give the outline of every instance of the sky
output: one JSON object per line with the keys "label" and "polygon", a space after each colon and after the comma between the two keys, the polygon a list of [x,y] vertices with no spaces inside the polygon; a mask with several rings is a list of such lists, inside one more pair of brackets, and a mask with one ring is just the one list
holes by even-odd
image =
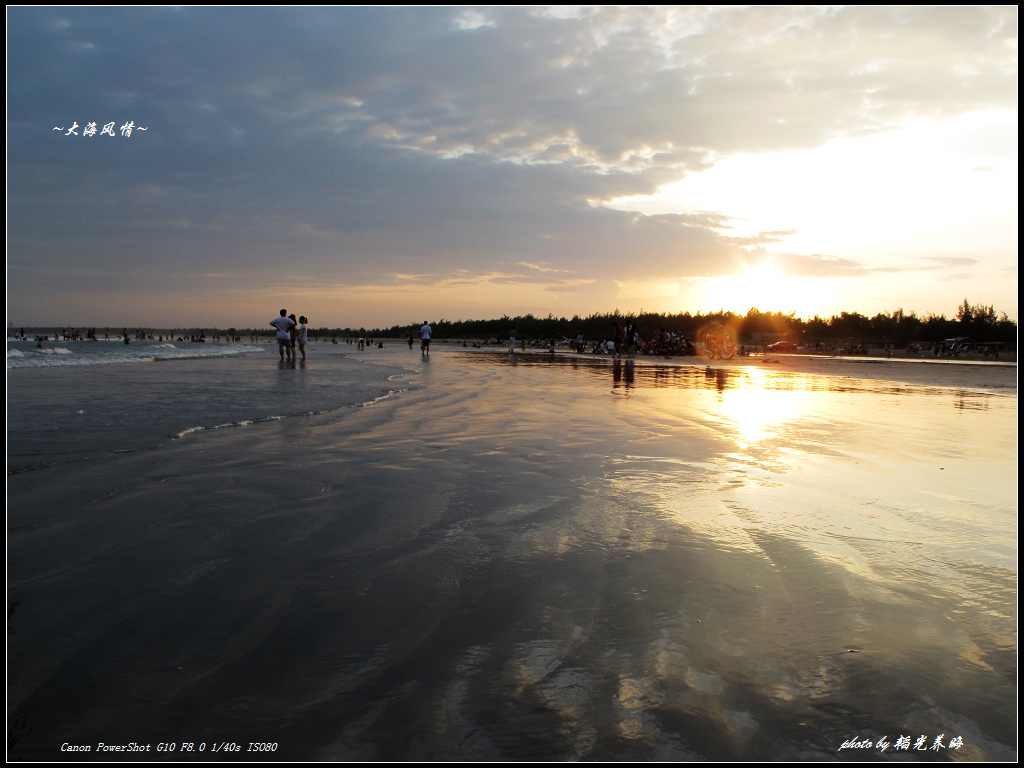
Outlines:
{"label": "sky", "polygon": [[321,327],[363,327],[522,315],[775,310],[804,317],[903,311],[952,317],[965,299],[1017,317],[1017,7],[459,7],[224,8],[7,7],[7,319],[13,326],[262,327],[284,307]]}

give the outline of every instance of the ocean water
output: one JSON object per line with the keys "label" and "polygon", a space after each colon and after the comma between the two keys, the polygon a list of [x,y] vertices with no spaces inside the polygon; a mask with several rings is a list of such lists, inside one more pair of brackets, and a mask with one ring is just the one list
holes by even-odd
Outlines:
{"label": "ocean water", "polygon": [[[8,342],[8,471],[18,471],[19,466],[80,460],[109,452],[127,452],[151,448],[204,431],[239,427],[291,417],[305,417],[332,413],[374,402],[411,385],[409,371],[398,367],[367,366],[348,352],[348,345],[310,345],[310,354],[316,347],[317,364],[280,364],[276,345],[161,342],[47,342],[42,350],[34,349],[34,342]],[[371,355],[379,350],[365,350],[362,354]]]}
{"label": "ocean water", "polygon": [[134,341],[128,344],[119,339],[108,339],[93,341],[44,341],[40,347],[35,340],[16,340],[8,338],[7,343],[7,370],[30,368],[73,367],[96,365],[117,365],[148,362],[159,360],[205,359],[235,357],[264,351],[270,348],[266,345],[234,343],[195,342],[164,340]]}
{"label": "ocean water", "polygon": [[437,344],[428,361],[403,345],[361,352],[318,344],[306,365],[284,366],[267,350],[211,359],[8,371],[9,754],[16,759],[60,758],[62,744],[172,743],[210,754],[216,745],[275,744],[273,759],[318,760],[1014,760],[1016,756],[1017,579],[1016,396],[1004,369],[952,376],[949,367],[869,379],[845,367],[821,376],[754,366],[627,364],[595,359],[469,353]]}

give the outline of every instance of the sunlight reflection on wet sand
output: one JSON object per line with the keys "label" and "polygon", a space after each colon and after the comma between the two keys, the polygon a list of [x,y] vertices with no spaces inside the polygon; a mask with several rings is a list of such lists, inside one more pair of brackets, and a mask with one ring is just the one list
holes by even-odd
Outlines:
{"label": "sunlight reflection on wet sand", "polygon": [[[415,381],[401,394],[364,407],[203,434],[162,447],[62,466],[59,483],[40,483],[47,469],[11,475],[9,564],[17,610],[11,632],[13,721],[19,754],[31,760],[52,753],[53,739],[187,738],[207,727],[228,738],[248,737],[255,718],[270,724],[289,759],[803,760],[835,758],[845,739],[906,734],[964,738],[956,759],[1016,758],[1016,393],[1010,386],[999,392],[739,366],[633,364],[538,356],[452,354],[442,346],[429,362],[397,350],[314,370],[326,381],[355,366],[406,367]],[[172,393],[170,371],[131,370],[124,375]],[[259,372],[234,362],[220,376]],[[57,386],[39,399],[48,404],[64,391]]]}
{"label": "sunlight reflection on wet sand", "polygon": [[[735,656],[751,669],[763,663],[764,683],[788,702],[834,698],[836,689],[849,687],[849,662],[836,669],[823,653],[834,643],[873,651],[870,674],[904,679],[910,686],[948,686],[947,673],[968,680],[984,671],[1003,680],[1015,651],[1016,550],[1016,393],[824,375],[748,367],[672,366],[609,360],[515,360],[516,366],[545,366],[604,382],[613,396],[606,405],[634,433],[621,452],[606,456],[603,473],[610,496],[642,504],[695,535],[684,554],[713,563],[712,580],[758,604],[759,621],[779,622],[778,629],[752,637],[734,597],[725,613],[710,609],[703,617],[710,646],[694,642],[689,621],[667,625],[666,647],[690,648],[683,668],[692,692],[720,678],[699,669],[722,669],[723,659]],[[746,713],[721,712],[718,726],[742,742]],[[956,721],[963,735],[970,727],[948,713],[913,721],[922,729]],[[639,710],[640,683],[623,679],[619,698]],[[746,574],[732,573],[727,551],[754,557]],[[630,715],[622,724],[640,734],[643,720]],[[685,697],[675,704],[688,710]]]}

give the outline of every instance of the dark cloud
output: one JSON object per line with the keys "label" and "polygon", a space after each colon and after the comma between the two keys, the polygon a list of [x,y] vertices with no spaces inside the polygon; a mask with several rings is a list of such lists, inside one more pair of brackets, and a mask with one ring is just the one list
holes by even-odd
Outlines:
{"label": "dark cloud", "polygon": [[[527,263],[561,271],[562,280],[632,276],[724,274],[739,261],[744,246],[778,241],[778,232],[743,242],[723,235],[725,212],[645,217],[601,208],[592,202],[649,193],[734,153],[812,147],[839,136],[876,131],[900,117],[1015,105],[1016,73],[999,41],[1016,35],[1016,11],[1010,8],[603,8],[561,18],[529,8],[187,8],[21,7],[8,10],[8,280],[40,290],[26,299],[44,307],[50,274],[79,274],[81,291],[122,279],[124,287],[189,285],[183,274],[267,275],[291,262],[354,282],[414,273],[428,280],[460,271],[529,280]],[[857,265],[839,258],[787,255],[782,259],[799,274],[854,274]],[[53,127],[111,122],[147,127],[129,137],[65,136]]]}

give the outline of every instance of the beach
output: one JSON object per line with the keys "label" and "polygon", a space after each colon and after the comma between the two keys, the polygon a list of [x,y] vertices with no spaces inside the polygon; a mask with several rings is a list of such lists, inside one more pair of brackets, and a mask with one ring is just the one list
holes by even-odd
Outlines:
{"label": "beach", "polygon": [[429,359],[401,344],[358,352],[348,345],[313,344],[306,364],[282,366],[271,348],[227,357],[8,371],[8,759],[13,760],[861,760],[1016,760],[1017,400],[1015,364],[835,359],[785,355],[711,362],[696,359],[618,361],[590,356],[506,353],[434,343]]}

